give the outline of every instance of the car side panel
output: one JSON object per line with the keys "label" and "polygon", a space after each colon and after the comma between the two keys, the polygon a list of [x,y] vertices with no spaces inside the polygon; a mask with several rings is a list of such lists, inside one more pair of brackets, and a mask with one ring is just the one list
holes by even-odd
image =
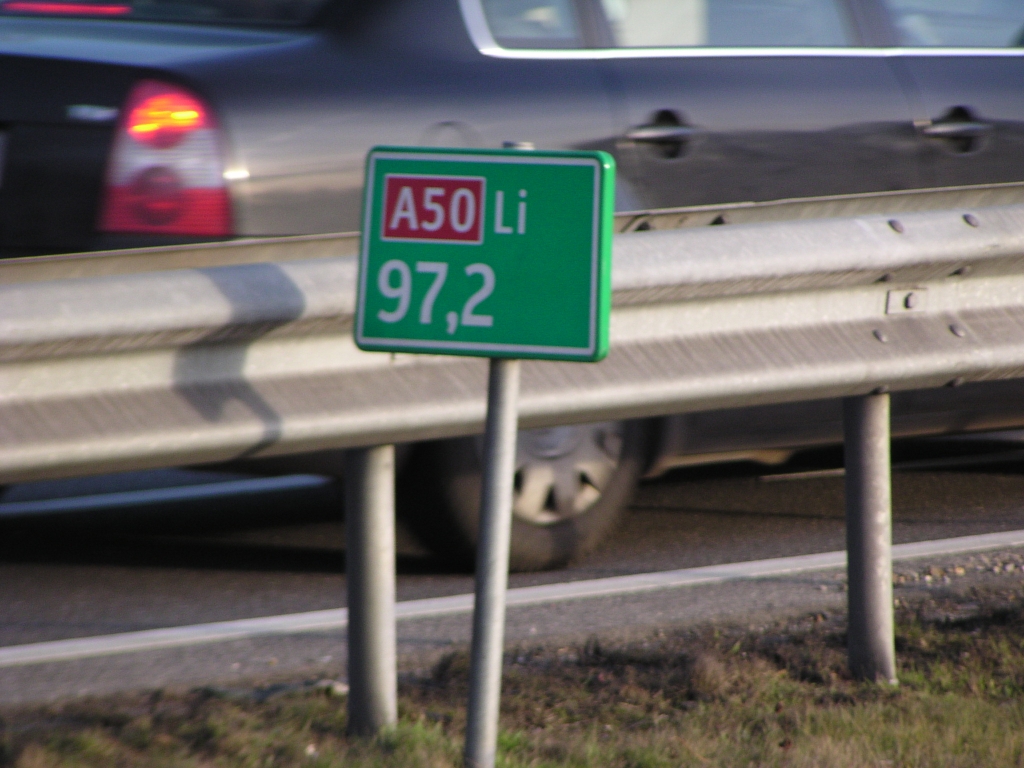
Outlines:
{"label": "car side panel", "polygon": [[[621,90],[622,105],[616,120],[616,153],[622,173],[637,192],[639,206],[667,207],[907,189],[920,186],[917,143],[907,100],[883,56],[785,55],[778,51],[765,56],[720,55],[622,59],[608,63]],[[627,140],[628,129],[653,123],[659,112],[672,112],[695,131],[676,157],[667,156],[656,147]]]}
{"label": "car side panel", "polygon": [[473,47],[453,0],[391,0],[365,16],[341,23],[341,29],[324,32],[307,44],[191,73],[213,92],[233,142],[234,162],[248,171],[249,177],[233,186],[240,235],[297,234],[358,229],[366,152],[376,144],[470,147],[497,147],[504,141],[528,141],[540,148],[588,148],[607,144],[611,131],[611,107],[597,62],[520,61],[484,56]]}
{"label": "car side panel", "polygon": [[[920,131],[924,183],[928,186],[943,186],[1024,181],[1024,53],[995,52],[986,54],[975,51],[935,53],[923,51],[903,54],[892,61],[906,79],[908,92],[913,101],[914,117]],[[972,137],[969,133],[928,136],[937,126],[976,123],[981,132]]]}

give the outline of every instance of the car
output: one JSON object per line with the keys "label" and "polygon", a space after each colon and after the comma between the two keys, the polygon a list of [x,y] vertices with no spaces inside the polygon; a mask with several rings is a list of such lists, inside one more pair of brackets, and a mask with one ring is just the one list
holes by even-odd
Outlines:
{"label": "car", "polygon": [[[0,150],[0,256],[7,257],[249,237],[349,231],[358,229],[365,156],[374,144],[495,148],[508,141],[522,147],[607,150],[617,162],[616,206],[622,212],[932,188],[1024,183],[1024,5],[1015,0],[538,0],[0,0]],[[612,530],[637,480],[647,471],[732,457],[778,460],[797,446],[838,440],[841,435],[835,402],[525,431],[519,438],[512,561],[516,569],[553,567],[591,548]],[[480,455],[478,439],[468,438],[405,448],[399,496],[418,535],[448,557],[466,562],[475,537]],[[904,434],[1024,424],[1017,388],[995,385],[953,394],[897,396],[895,432]],[[337,453],[300,457],[304,467],[339,474]]]}

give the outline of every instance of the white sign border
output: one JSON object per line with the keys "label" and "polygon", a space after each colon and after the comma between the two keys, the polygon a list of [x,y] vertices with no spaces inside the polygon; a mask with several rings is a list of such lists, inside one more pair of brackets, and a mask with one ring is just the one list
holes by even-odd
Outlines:
{"label": "white sign border", "polygon": [[[563,347],[540,345],[525,345],[479,342],[442,341],[365,336],[363,328],[370,240],[366,233],[371,231],[373,204],[365,204],[360,253],[355,339],[358,345],[375,345],[397,347],[413,352],[420,350],[425,354],[461,353],[467,356],[480,351],[479,357],[491,357],[491,353],[514,357],[519,353],[527,355],[546,355],[564,357],[592,358],[597,349],[597,319],[599,299],[598,290],[600,258],[601,178],[602,165],[599,159],[591,157],[564,157],[536,156],[524,151],[520,154],[479,154],[475,153],[372,150],[368,162],[364,200],[373,201],[375,193],[376,163],[378,159],[546,165],[560,165],[591,166],[594,172],[594,196],[591,251],[591,297],[587,347]],[[370,350],[384,352],[388,350]]]}

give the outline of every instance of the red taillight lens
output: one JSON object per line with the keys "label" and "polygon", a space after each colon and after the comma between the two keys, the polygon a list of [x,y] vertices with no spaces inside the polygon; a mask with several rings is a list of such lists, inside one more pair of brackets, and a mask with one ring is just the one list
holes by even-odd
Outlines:
{"label": "red taillight lens", "polygon": [[200,101],[180,89],[164,87],[154,83],[147,83],[139,87],[135,104],[131,107],[126,124],[128,134],[137,141],[159,148],[171,148],[190,132],[207,126],[206,109]]}
{"label": "red taillight lens", "polygon": [[108,170],[105,198],[99,228],[106,232],[152,233],[209,236],[232,235],[229,195],[223,176],[224,165],[219,130],[211,111],[201,98],[179,86],[153,81],[143,81],[135,86],[128,98],[115,142]]}
{"label": "red taillight lens", "polygon": [[180,177],[172,169],[161,167],[153,167],[142,172],[133,181],[128,190],[131,201],[130,206],[137,219],[151,225],[164,225],[180,218],[185,201]]}

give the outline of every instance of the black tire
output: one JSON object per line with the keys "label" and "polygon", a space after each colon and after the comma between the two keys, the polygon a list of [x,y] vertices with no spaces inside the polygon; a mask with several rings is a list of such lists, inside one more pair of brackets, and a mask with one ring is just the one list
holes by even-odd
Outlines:
{"label": "black tire", "polygon": [[[398,512],[421,542],[452,566],[472,570],[478,527],[481,474],[480,442],[476,437],[420,444],[411,456],[398,484]],[[560,567],[594,548],[615,529],[638,481],[648,465],[654,430],[650,421],[629,421],[616,424],[621,440],[618,461],[596,499],[582,510],[562,519],[541,523],[526,521],[521,514],[514,515],[511,541],[510,571],[534,571]]]}

